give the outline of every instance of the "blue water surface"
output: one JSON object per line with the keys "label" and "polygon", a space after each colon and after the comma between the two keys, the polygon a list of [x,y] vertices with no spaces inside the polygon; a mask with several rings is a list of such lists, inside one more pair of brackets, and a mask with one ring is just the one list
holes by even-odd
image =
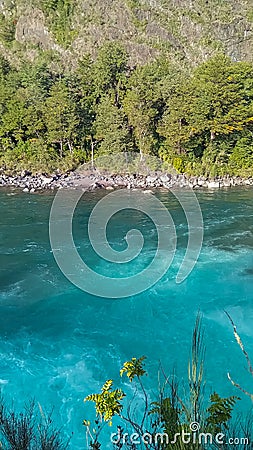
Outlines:
{"label": "blue water surface", "polygon": [[[203,325],[205,329],[206,358],[205,373],[207,394],[214,389],[224,396],[238,393],[228,380],[227,371],[247,390],[252,391],[252,379],[246,369],[246,363],[233,335],[233,330],[223,310],[228,310],[236,324],[249,353],[253,355],[253,190],[248,187],[228,190],[211,192],[201,192],[197,193],[204,219],[204,242],[198,262],[189,277],[181,284],[176,284],[175,277],[187,244],[187,222],[181,207],[168,191],[156,192],[157,196],[170,210],[177,228],[178,246],[172,266],[166,275],[154,286],[147,291],[130,298],[120,299],[104,299],[87,294],[74,286],[63,276],[54,259],[49,243],[48,222],[53,193],[31,195],[15,190],[0,190],[1,213],[0,300],[0,350],[1,360],[0,381],[5,398],[21,408],[26,400],[34,397],[47,412],[54,406],[54,419],[68,437],[73,433],[70,449],[86,449],[85,431],[81,420],[89,417],[94,407],[83,403],[84,397],[90,393],[99,391],[104,381],[111,378],[128,393],[132,388],[125,380],[119,378],[119,370],[124,362],[134,356],[147,355],[146,365],[149,375],[145,380],[148,391],[152,397],[158,385],[157,373],[160,360],[168,375],[174,368],[178,377],[187,383],[187,367],[193,326],[198,310],[203,314]],[[146,243],[141,254],[128,270],[138,273],[152,257],[157,241],[154,225],[146,216],[137,211],[129,213],[123,211],[113,218],[108,227],[108,240],[113,247],[119,250],[124,247],[124,237],[133,224],[141,229]],[[99,264],[88,241],[87,221],[92,208],[106,192],[85,193],[77,208],[73,227],[76,243],[81,256],[95,267]],[[100,269],[105,274],[117,277],[119,268],[102,261]],[[245,411],[251,406],[245,397],[239,407]]]}

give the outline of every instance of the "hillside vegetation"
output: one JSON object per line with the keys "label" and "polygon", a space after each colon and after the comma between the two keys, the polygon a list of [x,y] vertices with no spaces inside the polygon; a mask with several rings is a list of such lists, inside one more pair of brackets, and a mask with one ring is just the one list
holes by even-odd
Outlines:
{"label": "hillside vegetation", "polygon": [[116,40],[125,45],[132,64],[144,63],[151,60],[160,53],[166,53],[173,61],[184,62],[193,66],[212,56],[218,51],[224,52],[234,60],[252,60],[253,28],[253,6],[251,0],[0,0],[0,29],[1,51],[18,62],[20,54],[31,60],[43,50],[56,51],[64,64],[71,66],[80,57],[87,53],[95,54],[100,46],[109,40]]}
{"label": "hillside vegetation", "polygon": [[151,154],[167,162],[180,172],[212,176],[229,174],[251,176],[253,172],[253,71],[251,50],[253,42],[253,6],[251,1],[223,0],[142,0],[117,0],[113,1],[69,0],[1,0],[0,5],[0,109],[0,164],[5,171],[28,169],[34,172],[51,172],[57,169],[62,171],[74,168],[79,164],[90,160],[92,151],[97,155],[137,151],[142,159]]}

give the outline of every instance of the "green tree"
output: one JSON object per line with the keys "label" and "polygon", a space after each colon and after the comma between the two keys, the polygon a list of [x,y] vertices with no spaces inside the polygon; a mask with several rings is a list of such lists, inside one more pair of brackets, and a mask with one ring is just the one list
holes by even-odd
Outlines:
{"label": "green tree", "polygon": [[250,64],[242,63],[235,63],[223,55],[218,55],[200,66],[194,71],[193,75],[178,87],[166,103],[166,108],[158,130],[164,138],[164,155],[173,159],[173,155],[179,155],[187,161],[191,153],[198,158],[204,158],[206,164],[227,164],[231,150],[236,141],[243,133],[252,131],[253,117],[253,97],[252,93],[253,83],[253,69]]}
{"label": "green tree", "polygon": [[[193,126],[193,116],[195,112],[195,108],[194,101],[195,91],[190,80],[186,80],[178,87],[167,100],[166,107],[162,119],[159,124],[158,129],[159,134],[164,138],[163,147],[165,150],[160,153],[166,159],[171,158],[172,162],[175,156],[187,154],[187,147],[193,137],[195,130]],[[195,148],[194,142],[193,147]]]}
{"label": "green tree", "polygon": [[126,120],[123,111],[116,106],[112,98],[107,96],[102,99],[97,108],[96,113],[96,118],[93,125],[94,136],[98,144],[98,154],[104,154],[119,153],[129,151],[131,150],[131,142]]}
{"label": "green tree", "polygon": [[60,155],[62,158],[65,147],[67,147],[72,154],[74,145],[76,143],[77,131],[79,120],[76,109],[76,105],[74,101],[71,97],[68,89],[64,80],[58,80],[52,87],[49,92],[49,95],[45,102],[43,110],[43,116],[46,128],[47,139],[49,144],[56,144],[59,149]]}
{"label": "green tree", "polygon": [[102,95],[113,92],[115,104],[119,107],[120,99],[120,92],[125,84],[127,71],[127,64],[128,56],[126,50],[119,43],[115,42],[109,42],[99,49],[97,58],[93,67],[93,73],[95,85],[96,93],[97,97],[100,97]]}
{"label": "green tree", "polygon": [[6,17],[2,12],[0,15],[0,40],[4,42],[5,44],[9,44],[11,42],[15,39],[15,23],[14,16]]}
{"label": "green tree", "polygon": [[[253,162],[253,149],[252,136],[246,136],[237,140],[236,144],[231,152],[229,156],[228,163],[232,173],[233,172],[237,175],[243,175],[242,170],[245,174],[245,168],[248,172],[248,176],[252,174]],[[246,175],[247,177],[247,172]]]}
{"label": "green tree", "polygon": [[141,161],[145,154],[156,153],[158,141],[158,135],[156,131],[157,123],[161,115],[163,108],[162,90],[160,83],[163,76],[159,62],[156,62],[136,69],[131,76],[127,85],[127,91],[123,101],[123,107],[128,119],[129,124],[132,128],[132,132],[135,140],[136,145],[140,153]]}
{"label": "green tree", "polygon": [[95,143],[94,132],[94,123],[96,115],[97,101],[97,95],[94,77],[94,64],[89,55],[85,55],[79,62],[75,76],[76,90],[78,93],[78,114],[80,119],[79,128],[79,139],[86,151],[87,155],[91,156],[92,164],[94,159],[94,149]]}
{"label": "green tree", "polygon": [[195,108],[194,124],[197,132],[208,131],[211,142],[216,136],[230,134],[237,131],[242,131],[244,127],[253,122],[252,114],[253,86],[252,78],[253,76],[253,68],[249,64],[241,63],[233,63],[227,56],[219,55],[196,69],[193,79],[193,85],[195,89],[194,110]]}
{"label": "green tree", "polygon": [[71,21],[74,11],[75,2],[72,0],[42,0],[42,6],[48,17],[49,24],[52,31],[59,44],[64,45],[62,46],[67,47],[71,43],[76,33],[72,25]]}
{"label": "green tree", "polygon": [[25,139],[26,130],[25,123],[25,119],[27,111],[26,106],[26,100],[23,95],[24,93],[22,87],[16,91],[12,97],[7,99],[5,105],[4,111],[1,118],[0,132],[0,136],[6,137],[10,137],[15,142],[20,140]]}

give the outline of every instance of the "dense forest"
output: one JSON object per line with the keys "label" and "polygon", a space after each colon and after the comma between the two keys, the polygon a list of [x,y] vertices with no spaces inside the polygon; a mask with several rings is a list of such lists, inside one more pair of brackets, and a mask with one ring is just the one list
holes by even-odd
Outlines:
{"label": "dense forest", "polygon": [[54,71],[48,54],[43,55],[33,63],[22,62],[17,70],[2,56],[0,64],[0,109],[1,166],[8,170],[30,169],[34,172],[39,171],[67,170],[91,159],[91,151],[98,155],[127,152],[139,152],[141,160],[147,155],[154,155],[171,164],[176,170],[193,174],[205,174],[211,176],[231,174],[247,176],[252,175],[253,159],[253,65],[248,62],[234,62],[223,54],[219,54],[191,70],[172,64],[168,58],[159,57],[147,64],[129,67],[127,51],[116,41],[102,46],[94,60],[88,55],[80,59],[75,70]]}
{"label": "dense forest", "polygon": [[28,0],[1,0],[0,5],[0,167],[7,172],[26,170],[50,173],[58,169],[64,172],[101,155],[129,152],[144,161],[147,155],[153,155],[178,171],[191,174],[213,176],[225,174],[247,176],[253,175],[253,67],[252,54],[253,32],[253,13],[251,0],[112,0]]}

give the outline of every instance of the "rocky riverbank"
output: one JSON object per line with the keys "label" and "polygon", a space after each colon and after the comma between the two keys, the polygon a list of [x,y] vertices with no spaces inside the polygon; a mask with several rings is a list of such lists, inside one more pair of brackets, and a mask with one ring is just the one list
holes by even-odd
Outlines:
{"label": "rocky riverbank", "polygon": [[33,193],[47,189],[78,188],[86,190],[90,190],[102,188],[106,189],[127,188],[131,189],[138,188],[146,189],[157,188],[186,188],[201,189],[205,188],[210,189],[228,188],[234,186],[253,186],[253,178],[245,179],[238,177],[229,177],[210,179],[203,177],[190,177],[183,174],[174,175],[165,173],[158,173],[146,176],[134,174],[130,175],[109,175],[96,172],[79,172],[77,171],[66,174],[54,174],[50,176],[40,174],[34,175],[24,170],[22,173],[12,175],[0,174],[0,186],[20,188],[25,192]]}

